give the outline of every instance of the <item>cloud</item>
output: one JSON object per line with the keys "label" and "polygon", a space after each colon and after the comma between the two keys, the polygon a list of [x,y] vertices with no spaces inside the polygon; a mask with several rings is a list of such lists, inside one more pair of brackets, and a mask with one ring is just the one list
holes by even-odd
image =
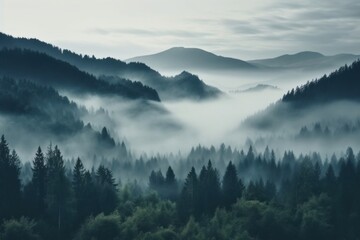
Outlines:
{"label": "cloud", "polygon": [[263,46],[263,50],[268,51],[268,46],[275,50],[290,51],[286,49],[294,51],[312,50],[321,51],[327,54],[333,54],[341,52],[347,52],[360,53],[360,47],[358,41],[360,37],[360,1],[346,0],[342,2],[328,1],[304,1],[300,3],[290,3],[281,1],[260,7],[262,10],[255,13],[250,17],[241,19],[237,18],[228,18],[217,21],[224,26],[231,34],[231,38],[245,42],[254,44],[258,46]]}
{"label": "cloud", "polygon": [[167,29],[151,29],[153,30],[134,28],[97,28],[95,29],[91,29],[88,31],[95,33],[105,35],[111,35],[109,34],[118,35],[133,35],[137,36],[154,37],[169,37],[184,38],[193,38],[200,37],[209,36],[210,34],[206,32],[193,31],[174,29],[173,30]]}

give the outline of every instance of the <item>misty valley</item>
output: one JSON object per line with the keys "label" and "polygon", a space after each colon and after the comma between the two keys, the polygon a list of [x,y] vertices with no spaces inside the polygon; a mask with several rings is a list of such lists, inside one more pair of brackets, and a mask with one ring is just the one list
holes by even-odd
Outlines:
{"label": "misty valley", "polygon": [[306,51],[264,59],[244,60],[222,56],[197,48],[174,47],[156,54],[133,57],[123,61],[112,57],[102,58],[80,54],[37,39],[17,37],[0,32],[0,240],[38,240],[55,239],[96,240],[145,239],[150,240],[201,239],[228,240],[342,239],[357,240],[360,233],[360,54],[342,54],[326,55],[316,52]]}

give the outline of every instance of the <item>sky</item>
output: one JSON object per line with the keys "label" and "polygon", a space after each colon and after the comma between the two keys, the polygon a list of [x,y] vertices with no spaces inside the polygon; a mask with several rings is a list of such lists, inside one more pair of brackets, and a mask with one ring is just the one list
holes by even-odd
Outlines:
{"label": "sky", "polygon": [[265,0],[254,0],[250,1],[238,0],[60,0],[0,0],[0,31],[14,36],[36,38],[76,52],[101,57],[111,56],[122,59],[159,52],[175,46],[194,47],[205,49],[220,55],[234,57],[246,60],[271,57],[284,54],[305,51],[316,51],[329,55],[340,53],[349,53],[360,54],[360,0],[305,0],[301,1]]}

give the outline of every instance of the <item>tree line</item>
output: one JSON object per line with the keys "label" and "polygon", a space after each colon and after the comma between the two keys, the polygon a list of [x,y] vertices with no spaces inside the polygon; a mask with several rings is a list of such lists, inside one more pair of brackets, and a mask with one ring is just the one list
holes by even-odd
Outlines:
{"label": "tree line", "polygon": [[[15,150],[11,151],[4,136],[0,140],[0,239],[166,239],[355,239],[359,236],[360,212],[360,155],[356,156],[350,147],[340,159],[334,157],[323,161],[318,154],[296,156],[293,152],[287,150],[281,160],[276,159],[275,152],[267,148],[259,155],[251,146],[240,162],[227,161],[224,173],[220,173],[210,160],[200,168],[192,167],[184,179],[176,176],[172,166],[168,166],[164,176],[161,170],[153,169],[149,176],[148,187],[145,189],[135,182],[124,185],[119,184],[110,169],[102,165],[96,168],[86,169],[81,159],[77,159],[70,172],[65,166],[63,157],[59,148],[50,144],[45,152],[39,147],[32,162],[32,176],[29,182],[23,183],[20,178],[21,162]],[[199,153],[206,148],[198,148],[191,154]]]}

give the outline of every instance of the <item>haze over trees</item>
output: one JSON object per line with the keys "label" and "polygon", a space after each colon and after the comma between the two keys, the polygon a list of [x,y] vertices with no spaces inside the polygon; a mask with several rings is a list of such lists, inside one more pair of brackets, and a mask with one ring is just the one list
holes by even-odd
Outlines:
{"label": "haze over trees", "polygon": [[[156,71],[141,63],[126,63],[116,59],[110,58],[99,59],[85,55],[83,56],[70,51],[61,49],[36,39],[17,38],[1,33],[0,34],[0,49],[4,48],[13,49],[19,48],[39,52],[48,56],[62,61],[76,67],[81,70],[97,76],[102,75],[111,76],[115,76],[119,79],[120,87],[125,82],[121,79],[130,79],[134,81],[138,81],[156,90],[159,94],[161,99],[187,99],[200,100],[216,98],[222,95],[222,92],[216,88],[207,85],[196,76],[191,74],[178,74],[174,79],[170,79],[161,75]],[[149,88],[144,87],[143,89],[150,91]],[[137,84],[133,87],[136,89]]]}
{"label": "haze over trees", "polygon": [[[306,116],[313,112],[314,118],[312,119],[313,123],[320,122],[326,120],[330,121],[336,119],[344,117],[341,108],[334,111],[336,104],[343,105],[349,109],[353,106],[344,101],[358,103],[360,99],[358,91],[360,87],[359,75],[360,73],[360,61],[356,61],[350,65],[346,65],[331,73],[297,88],[293,89],[283,96],[283,98],[263,111],[248,118],[244,123],[245,126],[266,130],[267,129],[276,130],[280,127],[293,122],[300,122],[303,126],[307,124]],[[354,121],[354,114],[350,114],[348,120]],[[316,112],[321,112],[325,111],[323,115],[317,116]]]}
{"label": "haze over trees", "polygon": [[[360,221],[360,194],[357,188],[360,177],[360,153],[356,156],[352,149],[348,148],[345,154],[338,159],[335,155],[330,161],[315,154],[295,156],[291,151],[285,152],[282,158],[277,157],[272,150],[266,148],[263,153],[257,153],[251,146],[246,154],[240,155],[232,161],[225,159],[226,164],[225,173],[221,176],[210,160],[200,168],[199,174],[193,166],[183,181],[176,176],[172,167],[168,166],[165,176],[159,171],[152,171],[149,177],[148,187],[141,187],[135,182],[122,185],[114,178],[112,170],[102,165],[94,169],[88,170],[79,158],[71,165],[67,165],[58,146],[49,145],[44,153],[39,146],[32,162],[32,176],[27,183],[21,177],[20,172],[23,167],[15,151],[11,149],[3,135],[0,142],[0,194],[0,217],[2,224],[0,235],[3,239],[139,239],[208,239],[212,237],[219,239],[268,239],[269,235],[273,239],[338,239],[344,236],[348,239],[356,239],[360,232],[357,227]],[[255,172],[256,176],[248,173]]]}
{"label": "haze over trees", "polygon": [[[235,239],[260,240],[264,239],[325,240],[340,239],[357,240],[360,235],[360,147],[359,143],[360,131],[359,92],[360,60],[356,61],[320,78],[288,92],[278,102],[244,121],[241,134],[250,134],[241,146],[242,136],[234,129],[227,129],[226,136],[218,136],[219,147],[198,144],[187,151],[182,148],[185,140],[189,146],[199,139],[208,143],[213,140],[200,138],[198,132],[185,123],[183,116],[194,114],[193,121],[212,132],[210,121],[228,127],[228,116],[221,111],[218,97],[223,95],[221,91],[206,84],[198,76],[186,71],[171,77],[164,76],[142,63],[127,63],[111,58],[100,59],[71,52],[34,39],[16,38],[0,33],[0,240],[72,239],[77,240],[156,239]],[[210,70],[227,69],[267,70],[277,71],[277,64],[285,68],[307,68],[308,64],[325,64],[334,60],[317,53],[308,52],[271,59],[253,65],[240,60],[222,57],[197,49],[174,48],[159,55],[166,64],[186,67],[191,66]],[[217,106],[212,119],[181,107],[197,105],[196,111],[209,113],[208,104]],[[271,89],[270,85],[260,84],[247,90],[252,94],[262,89]],[[160,142],[160,151],[142,148],[145,142],[153,146]],[[230,105],[230,112],[243,111],[242,106]],[[177,152],[167,149],[171,144],[175,146]],[[129,135],[135,136],[134,141],[128,141]],[[338,56],[336,61],[350,58]],[[253,100],[244,102],[252,107]],[[220,143],[224,139],[232,144]]]}
{"label": "haze over trees", "polygon": [[50,86],[58,89],[80,94],[88,94],[109,95],[123,97],[129,99],[145,99],[157,101],[161,101],[156,91],[149,87],[145,86],[139,82],[133,82],[124,79],[120,79],[115,83],[110,84],[109,82],[95,78],[94,76],[82,71],[67,63],[53,58],[43,53],[34,52],[29,50],[13,49],[4,49],[0,51],[0,75],[20,79],[25,79],[33,81],[43,85]]}

